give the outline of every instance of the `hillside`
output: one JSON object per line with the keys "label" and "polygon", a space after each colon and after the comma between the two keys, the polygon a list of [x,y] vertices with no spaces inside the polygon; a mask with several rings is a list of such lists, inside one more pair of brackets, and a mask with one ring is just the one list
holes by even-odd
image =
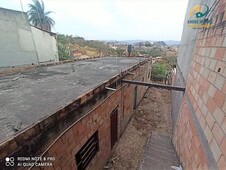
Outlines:
{"label": "hillside", "polygon": [[71,59],[78,57],[87,57],[108,56],[128,56],[127,49],[128,44],[134,43],[133,44],[133,50],[131,54],[131,56],[151,56],[153,57],[164,56],[169,53],[173,53],[172,56],[175,56],[175,51],[171,52],[171,48],[167,46],[167,44],[163,41],[154,41],[156,42],[137,40],[132,40],[128,42],[124,41],[110,41],[90,40],[86,40],[82,37],[76,36],[71,36],[61,34],[57,36],[58,48],[59,52],[60,60],[64,60]]}
{"label": "hillside", "polygon": [[61,60],[68,59],[70,58],[83,56],[83,55],[91,57],[104,56],[117,56],[118,54],[116,49],[110,48],[107,44],[102,41],[92,40],[86,40],[82,37],[76,36],[70,36],[61,34],[57,36],[58,47],[59,49],[59,54],[61,58]]}

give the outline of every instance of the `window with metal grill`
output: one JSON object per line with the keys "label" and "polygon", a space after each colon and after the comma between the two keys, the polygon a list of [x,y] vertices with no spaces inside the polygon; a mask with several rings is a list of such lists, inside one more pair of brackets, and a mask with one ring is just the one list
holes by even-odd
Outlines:
{"label": "window with metal grill", "polygon": [[85,170],[85,169],[88,165],[99,150],[98,132],[99,131],[96,131],[88,140],[80,150],[79,150],[75,156],[76,161],[77,165],[77,169],[80,170]]}

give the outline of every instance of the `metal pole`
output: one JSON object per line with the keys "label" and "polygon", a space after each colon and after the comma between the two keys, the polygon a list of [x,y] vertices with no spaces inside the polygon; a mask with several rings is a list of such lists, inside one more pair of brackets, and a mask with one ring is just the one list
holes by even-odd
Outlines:
{"label": "metal pole", "polygon": [[22,3],[22,0],[20,0],[20,3],[21,7],[23,13],[24,11]]}
{"label": "metal pole", "polygon": [[134,81],[122,79],[122,83],[126,83],[139,85],[151,87],[161,88],[165,89],[178,91],[182,91],[184,92],[185,90],[186,89],[182,87],[172,86],[160,84],[150,83],[146,82]]}

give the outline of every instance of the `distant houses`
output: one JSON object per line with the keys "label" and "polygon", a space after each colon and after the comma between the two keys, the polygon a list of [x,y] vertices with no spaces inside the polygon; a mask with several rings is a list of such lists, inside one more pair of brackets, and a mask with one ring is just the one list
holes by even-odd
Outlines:
{"label": "distant houses", "polygon": [[35,27],[31,26],[28,20],[27,14],[23,12],[1,8],[0,9],[0,33],[1,31],[0,38],[0,67],[20,66],[25,65],[37,65],[41,63],[48,62],[54,62],[59,61],[57,46],[56,35],[55,33],[45,31]]}

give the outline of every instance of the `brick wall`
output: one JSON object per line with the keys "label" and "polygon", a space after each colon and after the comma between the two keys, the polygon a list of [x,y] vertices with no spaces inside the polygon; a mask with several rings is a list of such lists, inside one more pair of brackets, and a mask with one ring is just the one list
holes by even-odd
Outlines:
{"label": "brick wall", "polygon": [[[218,5],[214,9],[211,15],[214,24],[212,28],[199,30],[197,34],[194,49],[192,53],[192,59],[186,84],[186,91],[183,97],[183,102],[180,109],[173,140],[175,146],[182,163],[185,169],[225,169],[226,167],[226,90],[226,11],[226,1],[220,0]],[[206,0],[201,3],[207,2]]]}
{"label": "brick wall", "polygon": [[208,166],[207,161],[203,147],[199,138],[199,136],[196,129],[195,122],[193,121],[192,114],[187,104],[185,98],[183,102],[182,101],[180,112],[181,114],[179,115],[177,125],[174,134],[174,142],[177,153],[180,158],[182,165],[185,169],[207,169]]}
{"label": "brick wall", "polygon": [[[13,157],[16,159],[19,157],[50,156],[56,158],[52,168],[45,167],[45,169],[59,169],[76,168],[75,159],[75,155],[93,133],[98,130],[100,151],[99,151],[90,164],[90,169],[101,169],[109,157],[111,152],[110,139],[110,114],[117,106],[118,110],[118,138],[120,137],[124,130],[133,113],[134,90],[135,86],[121,83],[121,78],[130,80],[149,81],[148,76],[151,69],[151,63],[149,59],[146,59],[145,61],[133,66],[99,85],[99,86],[91,90],[67,103],[61,109],[33,125],[28,127],[0,145],[0,167],[4,169],[5,165],[5,157]],[[139,103],[147,89],[146,87],[138,86],[137,102]],[[106,87],[116,88],[116,91],[106,90]],[[26,169],[32,165],[28,165],[24,168],[17,168],[20,169]],[[37,169],[37,167],[33,167],[33,169]]]}
{"label": "brick wall", "polygon": [[[110,115],[115,108],[118,108],[118,138],[119,138],[132,115],[133,111],[133,102],[134,98],[133,94],[135,86],[126,84],[120,87],[103,101],[97,105],[97,106],[84,117],[78,121],[69,128],[44,152],[43,157],[55,157],[56,159],[53,163],[53,167],[49,169],[76,169],[75,155],[82,147],[91,136],[98,130],[99,146],[99,150],[98,152],[89,165],[87,169],[102,169],[109,157],[111,153],[111,145],[110,122]],[[134,71],[135,75],[131,76],[126,76],[125,79],[133,79],[141,81],[144,79],[144,81],[148,81],[148,66],[147,63],[143,69],[138,68]],[[138,102],[141,100],[147,88],[145,87],[138,87]]]}

